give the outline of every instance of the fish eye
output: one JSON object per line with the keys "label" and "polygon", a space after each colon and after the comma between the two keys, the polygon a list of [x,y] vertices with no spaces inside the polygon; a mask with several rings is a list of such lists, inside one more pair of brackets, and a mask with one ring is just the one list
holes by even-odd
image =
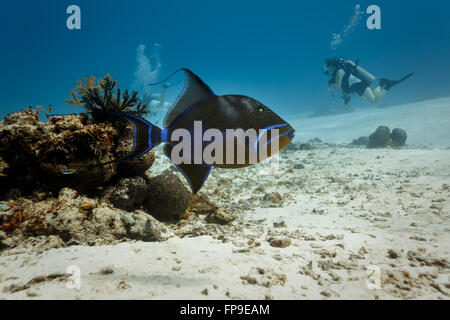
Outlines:
{"label": "fish eye", "polygon": [[264,108],[262,107],[258,107],[258,109],[256,109],[260,112],[263,112],[264,110]]}

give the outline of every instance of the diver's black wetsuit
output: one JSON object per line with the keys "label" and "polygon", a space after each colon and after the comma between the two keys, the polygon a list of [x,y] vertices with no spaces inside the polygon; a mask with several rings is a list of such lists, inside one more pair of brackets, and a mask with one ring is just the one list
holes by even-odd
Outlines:
{"label": "diver's black wetsuit", "polygon": [[349,94],[356,93],[360,96],[363,96],[364,93],[367,88],[370,87],[370,83],[366,82],[365,81],[358,78],[361,81],[350,85],[350,77],[351,73],[346,71],[346,74],[343,79],[341,87],[342,87],[342,91],[346,94]]}
{"label": "diver's black wetsuit", "polygon": [[[349,95],[356,92],[359,96],[362,96],[367,88],[372,84],[366,80],[362,77],[363,79],[359,78],[355,72],[352,72],[352,68],[350,64],[346,61],[340,63],[332,77],[330,81],[336,81],[336,74],[339,69],[344,69],[345,75],[342,80],[341,88],[344,94]],[[350,76],[353,75],[357,79],[361,81],[359,82],[350,84]]]}

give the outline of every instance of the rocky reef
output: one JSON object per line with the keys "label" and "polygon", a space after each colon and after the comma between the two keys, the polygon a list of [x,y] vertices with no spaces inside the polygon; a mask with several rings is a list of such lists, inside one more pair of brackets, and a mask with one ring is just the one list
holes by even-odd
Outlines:
{"label": "rocky reef", "polygon": [[369,137],[365,136],[362,136],[357,139],[354,139],[352,143],[351,144],[351,145],[360,146],[367,146],[369,142]]}
{"label": "rocky reef", "polygon": [[178,221],[192,201],[192,194],[175,174],[167,172],[159,176],[152,176],[148,171],[156,158],[152,151],[137,159],[119,164],[98,165],[121,157],[133,148],[133,128],[123,123],[98,122],[85,115],[53,116],[46,122],[40,121],[38,110],[30,109],[10,114],[0,122],[0,221],[2,229],[0,250],[19,243],[31,244],[38,242],[54,247],[76,244],[94,245],[119,242],[128,239],[137,239],[145,241],[160,241],[170,238],[171,232],[161,221]]}
{"label": "rocky reef", "polygon": [[393,129],[391,135],[392,145],[395,147],[404,147],[407,139],[407,135],[406,131],[402,129],[396,128],[397,129]]}
{"label": "rocky reef", "polygon": [[174,174],[169,172],[165,172],[160,175],[153,177],[145,176],[145,178],[139,177],[121,179],[113,189],[109,198],[110,202],[118,208],[131,211],[138,208],[143,207],[155,217],[163,221],[178,220],[181,214],[188,208],[192,201],[192,195],[185,187],[180,179]]}
{"label": "rocky reef", "polygon": [[[22,112],[10,114],[0,124],[0,157],[2,165],[2,190],[16,188],[21,191],[30,192],[39,189],[47,191],[56,191],[63,187],[68,186],[82,192],[91,193],[117,176],[119,171],[123,174],[143,174],[152,164],[155,156],[152,152],[133,163],[123,165],[111,164],[103,166],[98,164],[116,159],[131,149],[133,145],[131,135],[120,135],[115,127],[107,123],[95,123],[86,116],[71,115],[51,118],[46,124],[39,119],[38,111],[30,108]],[[72,174],[66,174],[65,170],[77,166],[76,172]]]}
{"label": "rocky reef", "polygon": [[380,126],[369,136],[363,136],[353,140],[349,145],[356,146],[365,146],[369,148],[388,148],[386,147],[399,148],[406,146],[407,135],[406,131],[402,129],[398,128],[393,129],[391,133],[389,127],[385,126]]}
{"label": "rocky reef", "polygon": [[405,146],[406,141],[407,137],[406,131],[402,129],[397,128],[391,131],[390,133],[390,129],[386,126],[379,126],[374,133],[369,136],[367,147],[370,148],[374,148],[397,147],[401,147]]}
{"label": "rocky reef", "polygon": [[143,210],[137,210],[133,212],[128,212],[115,208],[105,199],[94,199],[83,196],[73,189],[62,188],[57,197],[50,197],[41,201],[34,201],[28,198],[21,197],[10,203],[11,208],[3,212],[3,216],[16,217],[16,227],[10,229],[4,228],[15,240],[15,244],[19,241],[31,243],[39,241],[39,237],[46,239],[44,243],[49,241],[53,242],[51,246],[61,247],[67,245],[81,244],[88,245],[108,244],[127,239],[137,239],[147,241],[160,241],[168,239],[171,235],[167,227]]}
{"label": "rocky reef", "polygon": [[374,133],[373,133],[369,136],[369,140],[367,146],[369,148],[377,148],[390,146],[392,142],[391,140],[389,127],[385,126],[379,126]]}

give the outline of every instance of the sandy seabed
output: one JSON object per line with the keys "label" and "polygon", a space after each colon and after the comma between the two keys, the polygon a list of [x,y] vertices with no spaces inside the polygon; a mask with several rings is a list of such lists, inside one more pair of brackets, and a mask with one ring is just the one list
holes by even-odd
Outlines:
{"label": "sandy seabed", "polygon": [[[194,213],[174,231],[173,237],[163,242],[126,242],[109,246],[73,246],[38,252],[24,248],[5,249],[0,256],[0,298],[7,299],[450,299],[450,149],[371,149],[322,144],[314,150],[288,150],[281,153],[278,165],[262,164],[238,170],[213,169],[200,194],[206,196],[226,214],[235,218],[231,224],[225,225],[206,223],[204,215]],[[152,172],[170,170],[171,165],[158,148]],[[71,279],[64,275],[70,265],[80,270],[80,289],[73,288]],[[449,98],[442,107],[435,109],[448,115]],[[440,137],[446,139],[449,130],[441,128]],[[422,112],[430,111],[424,103]],[[354,138],[364,134],[355,131]],[[377,126],[363,129],[373,131]],[[298,136],[302,131],[296,126]]]}
{"label": "sandy seabed", "polygon": [[[450,292],[450,209],[449,204],[450,150],[407,149],[403,150],[324,147],[316,150],[283,152],[276,172],[272,176],[265,165],[238,170],[213,169],[203,192],[219,206],[236,217],[230,226],[213,225],[217,235],[180,235],[163,242],[143,242],[123,243],[112,246],[75,246],[50,250],[39,254],[21,249],[8,250],[0,256],[0,297],[10,299],[30,298],[45,299],[187,299],[396,299],[448,299]],[[34,281],[22,290],[7,290],[14,284],[19,287],[38,277],[65,272],[69,265],[79,266],[81,273],[81,289],[68,289],[66,278]],[[281,197],[263,200],[264,194],[278,192]],[[192,218],[199,228],[205,227],[202,217]],[[158,164],[161,170],[171,165],[161,159]]]}

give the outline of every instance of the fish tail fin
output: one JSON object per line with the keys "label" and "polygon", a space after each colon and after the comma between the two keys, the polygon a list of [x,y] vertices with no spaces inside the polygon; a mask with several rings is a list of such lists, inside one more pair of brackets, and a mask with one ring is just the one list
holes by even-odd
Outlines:
{"label": "fish tail fin", "polygon": [[167,136],[167,129],[162,130],[162,129],[146,120],[137,116],[120,112],[112,112],[94,111],[97,115],[112,116],[118,117],[126,120],[133,125],[134,132],[133,135],[133,149],[126,155],[122,157],[100,165],[105,165],[113,163],[122,162],[132,160],[141,156],[148,152],[161,143]]}

